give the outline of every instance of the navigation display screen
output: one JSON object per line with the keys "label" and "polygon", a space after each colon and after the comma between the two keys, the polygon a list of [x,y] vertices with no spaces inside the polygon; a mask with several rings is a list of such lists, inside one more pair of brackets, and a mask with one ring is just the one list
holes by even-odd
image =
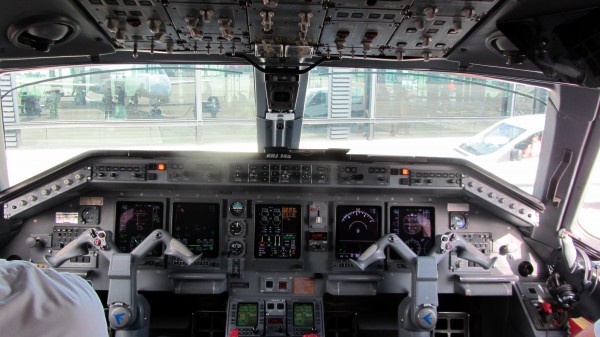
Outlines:
{"label": "navigation display screen", "polygon": [[177,239],[187,246],[194,254],[202,255],[202,258],[214,258],[219,256],[219,228],[220,204],[214,203],[174,202],[173,205],[173,212],[172,233],[173,237]]}
{"label": "navigation display screen", "polygon": [[237,314],[236,327],[256,327],[258,324],[258,303],[238,303]]}
{"label": "navigation display screen", "polygon": [[[118,201],[116,205],[116,210],[117,216],[116,221],[117,225],[116,229],[115,238],[116,244],[119,250],[124,253],[129,253],[134,249],[154,230],[163,228],[164,208],[163,202],[124,201]],[[162,253],[162,247],[156,247],[148,256],[160,256]]]}
{"label": "navigation display screen", "polygon": [[293,326],[300,328],[310,328],[314,327],[314,309],[312,303],[294,303],[293,308]]}
{"label": "navigation display screen", "polygon": [[301,253],[301,205],[267,204],[257,204],[255,208],[255,245],[254,254],[255,258],[279,258],[284,259],[299,258]]}
{"label": "navigation display screen", "polygon": [[[392,206],[390,209],[390,232],[396,234],[419,256],[424,256],[428,254],[434,243],[433,239],[435,235],[435,224],[434,220],[435,216],[435,211],[434,207]],[[392,259],[401,259],[392,249]]]}
{"label": "navigation display screen", "polygon": [[381,218],[382,210],[381,206],[361,206],[339,205],[336,208],[336,239],[336,258],[343,259],[357,258],[371,245],[381,237]]}

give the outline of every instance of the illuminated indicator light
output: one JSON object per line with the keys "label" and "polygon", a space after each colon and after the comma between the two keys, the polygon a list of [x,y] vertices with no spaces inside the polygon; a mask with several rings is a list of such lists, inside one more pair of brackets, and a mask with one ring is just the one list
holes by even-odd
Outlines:
{"label": "illuminated indicator light", "polygon": [[409,169],[402,169],[402,175],[409,175],[410,172]]}
{"label": "illuminated indicator light", "polygon": [[157,169],[160,171],[164,171],[166,169],[166,165],[164,163],[160,163],[157,165]]}

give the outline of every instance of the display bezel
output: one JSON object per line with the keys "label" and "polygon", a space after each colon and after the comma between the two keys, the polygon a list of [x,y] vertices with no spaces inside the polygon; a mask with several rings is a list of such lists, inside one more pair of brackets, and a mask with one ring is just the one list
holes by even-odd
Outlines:
{"label": "display bezel", "polygon": [[370,245],[378,240],[382,236],[384,219],[384,205],[380,203],[364,202],[362,203],[337,203],[333,206],[334,214],[334,226],[333,230],[334,238],[334,244],[335,258],[339,260],[347,260],[351,258],[357,258],[360,254],[355,252],[345,253],[340,252],[341,247],[340,236],[340,225],[342,218],[339,211],[341,207],[345,207],[352,208],[352,207],[364,209],[371,208],[378,208],[378,217],[376,227],[377,232],[372,241],[369,239],[369,243],[365,243],[361,253],[365,251]]}
{"label": "display bezel", "polygon": [[[223,238],[223,225],[221,203],[214,200],[189,200],[183,199],[181,200],[173,200],[170,204],[170,212],[171,210],[169,229],[170,227],[170,232],[173,237],[182,241],[179,237],[175,235],[175,219],[177,212],[176,208],[178,204],[192,204],[197,205],[208,206],[213,205],[217,208],[213,215],[216,217],[216,222],[215,227],[217,235],[214,245],[214,251],[210,254],[203,253],[201,259],[212,259],[219,258],[220,254],[221,246],[221,242]],[[194,254],[198,254],[199,253],[191,249]],[[190,248],[188,245],[188,249]]]}
{"label": "display bezel", "polygon": [[[275,202],[261,201],[254,204],[253,239],[254,237],[254,259],[261,260],[265,260],[269,259],[276,260],[289,260],[300,259],[302,255],[302,242],[303,214],[303,203],[279,201]],[[258,246],[259,239],[258,224],[260,215],[259,208],[264,206],[283,207],[295,207],[297,215],[298,223],[295,232],[297,242],[296,243],[296,254],[289,256],[259,256],[259,244]]]}
{"label": "display bezel", "polygon": [[[388,225],[386,229],[387,233],[393,233],[397,235],[405,242],[411,239],[417,238],[421,239],[422,235],[416,235],[418,234],[422,234],[423,228],[418,233],[411,235],[407,233],[400,227],[398,232],[392,232],[394,215],[393,214],[395,207],[407,214],[407,210],[418,209],[428,210],[431,218],[429,219],[431,227],[430,229],[431,233],[427,242],[420,241],[421,251],[417,256],[427,256],[433,248],[435,239],[436,215],[436,207],[433,205],[420,205],[390,204],[387,211],[388,219]],[[402,258],[391,249],[390,256],[390,260],[402,260]],[[421,246],[425,243],[425,247]]]}
{"label": "display bezel", "polygon": [[[167,211],[166,207],[167,203],[165,199],[148,199],[148,200],[128,198],[129,199],[117,199],[114,204],[115,210],[115,221],[114,240],[115,244],[120,251],[124,253],[130,252],[134,249],[129,249],[123,250],[121,246],[120,239],[119,237],[121,232],[120,227],[122,213],[121,210],[121,204],[140,204],[147,203],[160,204],[162,213],[160,217],[161,221],[160,226],[153,226],[151,230],[144,234],[144,238],[142,240],[146,238],[150,233],[156,229],[165,229],[166,223],[166,217]],[[153,257],[158,257],[162,255],[162,246],[158,246],[147,255]]]}

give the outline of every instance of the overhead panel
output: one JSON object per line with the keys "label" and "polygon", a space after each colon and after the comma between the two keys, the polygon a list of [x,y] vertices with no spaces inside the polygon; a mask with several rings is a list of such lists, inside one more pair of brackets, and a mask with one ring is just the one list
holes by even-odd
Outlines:
{"label": "overhead panel", "polygon": [[248,42],[248,22],[246,14],[246,8],[230,2],[202,2],[172,1],[166,8],[181,38],[180,45],[175,48],[196,52],[221,54],[225,53],[252,52],[247,46]]}
{"label": "overhead panel", "polygon": [[136,48],[141,51],[165,50],[174,46],[179,39],[179,35],[173,26],[164,6],[159,2],[148,0],[78,0],[85,7],[105,33],[112,38],[113,44],[118,48],[134,49],[134,44],[137,44]]}
{"label": "overhead panel", "polygon": [[252,6],[248,8],[248,13],[250,36],[250,40],[255,44],[262,44],[263,41],[270,41],[275,44],[298,45],[315,45],[318,41],[321,32],[321,28],[327,12],[322,6],[321,1],[309,2],[300,1],[289,3],[290,2],[280,3],[275,7],[269,7],[264,5],[262,1],[252,2]]}
{"label": "overhead panel", "polygon": [[481,1],[415,1],[411,0],[389,1],[240,1],[202,1],[106,0],[78,0],[116,47],[137,52],[175,52],[217,54],[234,54],[239,53],[260,58],[287,58],[291,61],[305,59],[314,56],[330,56],[409,59],[422,58],[426,59],[445,57],[487,14],[499,0]]}
{"label": "overhead panel", "polygon": [[402,20],[403,16],[399,10],[368,9],[341,7],[335,7],[328,10],[328,19],[324,27],[321,42],[325,51],[329,50],[331,54],[356,56],[369,56],[378,55],[384,50],[388,48],[387,44],[396,28],[395,25],[396,20]]}
{"label": "overhead panel", "polygon": [[415,2],[406,13],[406,18],[397,24],[397,29],[389,43],[390,48],[385,51],[385,55],[412,58],[422,58],[426,59],[443,57],[463,38],[474,28],[476,24],[491,8],[496,3],[492,1],[457,1],[451,2],[443,1],[433,1],[431,2]]}

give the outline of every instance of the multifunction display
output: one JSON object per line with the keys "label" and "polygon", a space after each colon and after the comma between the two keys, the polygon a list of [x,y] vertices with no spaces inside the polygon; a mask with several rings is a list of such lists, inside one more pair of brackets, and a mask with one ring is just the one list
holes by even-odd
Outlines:
{"label": "multifunction display", "polygon": [[267,204],[257,204],[255,208],[255,245],[254,254],[255,258],[299,258],[301,247],[301,205]]}
{"label": "multifunction display", "polygon": [[175,202],[173,205],[172,235],[184,244],[195,254],[200,255],[204,258],[214,258],[219,256],[219,225],[220,207],[218,203]]}
{"label": "multifunction display", "polygon": [[[120,252],[129,253],[134,249],[154,230],[163,228],[164,210],[163,202],[124,201],[118,201],[116,205],[116,224],[117,222],[115,237],[116,244]],[[148,255],[153,256],[161,255],[162,247],[157,247]]]}
{"label": "multifunction display", "polygon": [[293,326],[299,328],[310,328],[314,327],[314,307],[312,303],[294,303],[293,308]]}
{"label": "multifunction display", "polygon": [[372,244],[381,236],[381,222],[382,206],[370,206],[338,205],[336,208],[336,236],[335,240],[336,246],[336,258],[343,259],[357,258]]}
{"label": "multifunction display", "polygon": [[[435,216],[435,209],[432,207],[418,207],[392,206],[390,209],[390,232],[398,235],[403,240],[405,244],[413,250],[413,252],[419,256],[424,256],[428,254],[433,245],[433,238],[435,235],[435,224],[434,220]],[[393,253],[391,259],[401,259],[398,255]]]}
{"label": "multifunction display", "polygon": [[237,313],[236,326],[241,327],[256,327],[258,324],[258,303],[239,303],[237,307]]}

